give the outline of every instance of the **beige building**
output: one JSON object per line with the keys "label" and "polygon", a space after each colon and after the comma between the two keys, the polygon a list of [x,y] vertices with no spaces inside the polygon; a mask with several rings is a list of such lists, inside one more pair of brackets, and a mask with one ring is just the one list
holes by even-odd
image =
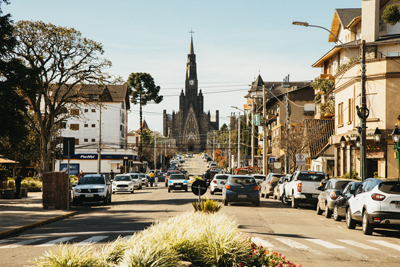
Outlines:
{"label": "beige building", "polygon": [[[359,135],[357,128],[360,127],[360,120],[357,114],[357,106],[361,106],[361,87],[360,44],[363,39],[366,43],[366,90],[367,106],[369,113],[367,120],[367,177],[379,176],[384,177],[398,177],[398,169],[397,160],[393,155],[393,143],[390,135],[396,124],[400,123],[400,109],[398,105],[400,98],[400,23],[393,26],[387,25],[382,19],[382,14],[387,5],[394,4],[390,1],[369,0],[371,1],[362,1],[362,9],[336,9],[334,15],[330,31],[338,37],[352,52],[352,54],[330,34],[328,42],[335,42],[335,46],[316,62],[312,66],[322,68],[321,78],[335,80],[335,86],[333,91],[335,112],[333,117],[335,121],[335,131],[329,143],[334,147],[335,168],[334,176],[341,177],[352,170],[359,175],[360,171],[360,152],[356,145],[356,140]],[[374,142],[374,132],[377,127],[382,132],[382,139],[378,142]],[[343,136],[346,141],[346,147],[342,149],[339,142]],[[354,53],[359,58],[354,58]]]}

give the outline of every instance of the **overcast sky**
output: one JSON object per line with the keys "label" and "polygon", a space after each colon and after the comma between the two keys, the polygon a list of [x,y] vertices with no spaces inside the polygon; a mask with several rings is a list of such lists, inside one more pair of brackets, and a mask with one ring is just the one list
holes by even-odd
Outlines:
{"label": "overcast sky", "polygon": [[[83,36],[103,44],[105,52],[104,57],[110,60],[114,66],[108,71],[126,80],[131,72],[147,72],[151,74],[164,96],[164,101],[158,105],[150,104],[144,107],[144,117],[151,130],[162,132],[162,113],[165,108],[168,114],[179,110],[179,92],[184,88],[186,63],[189,50],[191,29],[193,29],[194,50],[196,55],[198,81],[204,95],[204,110],[215,114],[215,110],[220,110],[220,125],[229,123],[228,115],[235,111],[231,106],[243,107],[245,101],[244,97],[252,81],[260,74],[264,81],[281,81],[290,73],[290,81],[312,81],[322,70],[310,66],[333,47],[335,43],[328,43],[328,33],[320,29],[292,26],[292,21],[306,21],[311,24],[323,26],[330,29],[335,8],[361,8],[361,0],[338,0],[334,1],[318,0],[281,0],[277,1],[265,0],[125,0],[12,0],[10,5],[2,5],[3,13],[11,13],[13,21],[26,20],[36,20],[78,30]],[[132,106],[129,116],[129,130],[135,130],[139,128],[138,106]]]}

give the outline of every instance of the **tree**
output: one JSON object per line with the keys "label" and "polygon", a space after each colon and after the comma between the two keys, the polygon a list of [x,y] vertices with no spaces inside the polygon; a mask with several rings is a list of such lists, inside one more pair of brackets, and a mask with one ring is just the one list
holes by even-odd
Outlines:
{"label": "tree", "polygon": [[[130,89],[130,93],[132,97],[131,102],[135,104],[139,104],[139,112],[140,132],[142,136],[142,106],[146,106],[149,101],[153,101],[157,104],[163,100],[163,96],[159,96],[160,86],[156,86],[153,78],[150,74],[146,73],[131,73],[128,78],[127,83]],[[139,157],[141,157],[142,149],[143,146],[142,141],[142,137],[139,146]]]}
{"label": "tree", "polygon": [[61,27],[39,21],[20,21],[15,24],[14,35],[18,43],[13,54],[30,70],[30,82],[23,85],[22,95],[29,103],[30,110],[24,110],[24,114],[31,128],[39,137],[40,151],[39,172],[45,172],[50,170],[50,162],[55,134],[60,123],[70,116],[68,109],[87,100],[89,96],[81,94],[80,89],[86,84],[101,84],[109,82],[111,78],[108,74],[104,73],[103,69],[110,67],[111,62],[98,56],[104,53],[102,45],[86,38],[82,37],[81,33],[72,28]]}
{"label": "tree", "polygon": [[282,145],[285,149],[285,153],[289,154],[289,173],[292,173],[297,170],[296,161],[296,154],[304,153],[308,153],[308,147],[307,145],[309,136],[306,136],[303,125],[299,125],[297,126],[291,126],[289,129],[287,134],[285,133],[282,134]]}

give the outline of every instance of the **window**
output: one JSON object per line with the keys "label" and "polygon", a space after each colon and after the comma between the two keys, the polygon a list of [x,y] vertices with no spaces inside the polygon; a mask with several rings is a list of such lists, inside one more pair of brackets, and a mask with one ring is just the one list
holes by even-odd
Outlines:
{"label": "window", "polygon": [[397,51],[392,51],[388,52],[388,55],[386,56],[391,57],[395,57],[399,56],[399,52]]}
{"label": "window", "polygon": [[71,115],[74,115],[79,116],[79,109],[71,109]]}
{"label": "window", "polygon": [[75,139],[75,145],[79,145],[79,139]]}
{"label": "window", "polygon": [[95,124],[92,124],[91,126],[92,128],[96,127]]}
{"label": "window", "polygon": [[343,126],[343,102],[342,102],[338,104],[338,126]]}
{"label": "window", "polygon": [[87,140],[85,137],[84,142],[88,142],[88,138]]}
{"label": "window", "polygon": [[71,124],[70,127],[70,129],[75,131],[79,130],[79,124]]}
{"label": "window", "polygon": [[87,128],[88,126],[88,124],[84,124],[84,127]]}
{"label": "window", "polygon": [[351,98],[349,99],[348,100],[348,123],[351,123],[354,119],[354,108],[353,99]]}
{"label": "window", "polygon": [[90,111],[88,109],[84,109],[84,112],[87,113]]}
{"label": "window", "polygon": [[62,129],[66,129],[67,124],[66,123],[65,121],[61,121],[60,124],[60,128]]}
{"label": "window", "polygon": [[93,113],[96,113],[96,109],[91,109],[92,114]]}
{"label": "window", "polygon": [[95,139],[91,139],[92,142],[96,142],[96,140]]}

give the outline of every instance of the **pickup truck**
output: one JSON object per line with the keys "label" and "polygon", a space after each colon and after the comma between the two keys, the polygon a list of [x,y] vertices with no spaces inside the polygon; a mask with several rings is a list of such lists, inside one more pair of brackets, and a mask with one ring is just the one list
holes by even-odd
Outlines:
{"label": "pickup truck", "polygon": [[326,175],[324,172],[308,171],[297,171],[293,173],[290,181],[285,185],[284,190],[282,197],[282,203],[289,204],[289,199],[291,200],[291,204],[292,208],[297,208],[299,205],[299,203],[309,203],[315,206],[318,202],[318,197],[320,192],[318,188],[323,180],[324,180]]}

